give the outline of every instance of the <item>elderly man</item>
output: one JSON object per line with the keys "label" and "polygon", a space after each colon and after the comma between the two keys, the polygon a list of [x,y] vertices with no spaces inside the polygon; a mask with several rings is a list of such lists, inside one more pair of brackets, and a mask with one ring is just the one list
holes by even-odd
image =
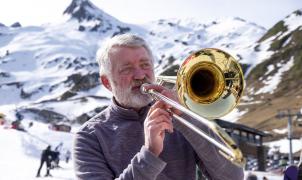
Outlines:
{"label": "elderly man", "polygon": [[[205,176],[211,179],[218,179],[229,180],[243,179],[243,169],[236,166],[231,163],[218,153],[217,148],[195,134],[176,121],[172,121],[171,114],[165,110],[173,108],[161,101],[153,102],[150,96],[140,93],[140,86],[144,83],[154,83],[153,55],[151,51],[144,40],[136,35],[128,34],[123,34],[112,38],[97,52],[97,59],[100,66],[100,80],[105,87],[112,92],[113,96],[111,103],[106,109],[85,123],[80,130],[76,133],[73,154],[74,152],[75,169],[77,179],[102,180],[116,179],[159,180],[192,180],[196,179],[196,167],[199,166]],[[177,101],[175,93],[158,85],[150,85],[146,88],[154,88],[163,94]],[[206,127],[202,127],[208,131]]]}

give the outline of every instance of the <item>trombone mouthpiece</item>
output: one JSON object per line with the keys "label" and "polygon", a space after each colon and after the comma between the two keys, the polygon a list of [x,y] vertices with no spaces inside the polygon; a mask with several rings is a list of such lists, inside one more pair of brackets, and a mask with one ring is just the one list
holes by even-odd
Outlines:
{"label": "trombone mouthpiece", "polygon": [[142,94],[148,94],[148,90],[144,87],[149,84],[147,83],[145,83],[140,86],[140,90]]}

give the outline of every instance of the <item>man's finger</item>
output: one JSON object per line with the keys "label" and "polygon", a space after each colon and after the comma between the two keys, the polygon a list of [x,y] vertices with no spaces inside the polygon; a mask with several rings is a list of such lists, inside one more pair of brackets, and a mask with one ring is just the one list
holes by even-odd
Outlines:
{"label": "man's finger", "polygon": [[151,128],[149,127],[156,126],[162,124],[168,124],[169,126],[167,130],[170,132],[173,132],[173,127],[172,120],[163,115],[161,115],[154,119],[149,120],[151,121],[146,122],[146,127]]}
{"label": "man's finger", "polygon": [[163,121],[163,122],[156,124],[152,124],[152,123],[148,126],[146,127],[151,131],[156,132],[156,134],[162,133],[162,132],[166,130],[171,133],[173,132],[173,128],[171,124],[167,122]]}
{"label": "man's finger", "polygon": [[156,109],[150,113],[148,117],[151,119],[155,119],[157,116],[161,116],[162,115],[166,116],[166,118],[171,119],[171,117],[170,113],[163,109],[158,108]]}

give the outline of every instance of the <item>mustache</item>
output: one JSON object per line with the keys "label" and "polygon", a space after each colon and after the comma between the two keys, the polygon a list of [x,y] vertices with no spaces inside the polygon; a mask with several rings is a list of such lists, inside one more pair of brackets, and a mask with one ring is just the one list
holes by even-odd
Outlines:
{"label": "mustache", "polygon": [[146,78],[145,78],[141,80],[134,80],[132,83],[132,87],[139,86],[140,86],[145,83],[152,83],[151,80],[150,80]]}

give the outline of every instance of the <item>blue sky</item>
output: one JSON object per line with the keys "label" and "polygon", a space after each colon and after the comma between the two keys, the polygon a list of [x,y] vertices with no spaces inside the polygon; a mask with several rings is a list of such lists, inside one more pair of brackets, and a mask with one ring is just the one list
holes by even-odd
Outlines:
{"label": "blue sky", "polygon": [[[240,17],[248,21],[254,22],[267,28],[269,28],[281,19],[293,11],[302,8],[302,0],[90,0],[96,5],[111,15],[124,22],[135,24],[162,18],[188,18],[192,17],[204,22],[208,22],[216,19],[217,18],[233,16]],[[70,4],[71,0],[0,0],[0,22],[9,25],[17,21],[21,22],[22,25],[39,25],[44,23],[57,21],[61,16],[66,7]]]}

